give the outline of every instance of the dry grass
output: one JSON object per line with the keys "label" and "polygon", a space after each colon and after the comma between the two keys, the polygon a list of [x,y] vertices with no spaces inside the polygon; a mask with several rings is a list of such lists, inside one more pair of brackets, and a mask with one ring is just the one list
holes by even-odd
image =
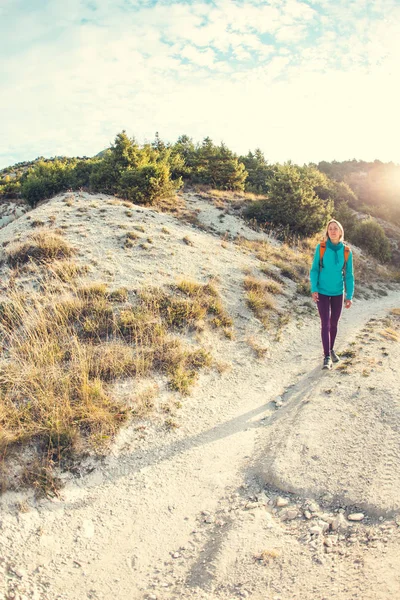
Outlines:
{"label": "dry grass", "polygon": [[400,337],[398,332],[394,329],[390,327],[387,328],[379,332],[381,336],[389,341],[399,341]]}
{"label": "dry grass", "polygon": [[240,210],[249,203],[265,198],[265,196],[256,194],[249,192],[222,190],[215,189],[207,185],[197,184],[193,186],[193,191],[200,197],[206,200],[209,200],[218,208],[226,210]]}
{"label": "dry grass", "polygon": [[209,321],[212,326],[223,329],[225,334],[230,338],[229,331],[233,324],[232,320],[225,310],[216,288],[211,282],[203,284],[189,280],[181,280],[176,286],[170,286],[170,293],[159,289],[151,288],[144,290],[140,293],[140,298],[151,311],[155,310],[159,311],[168,327],[180,329],[186,328],[199,331],[203,331],[205,319]]}
{"label": "dry grass", "polygon": [[375,259],[370,256],[365,256],[358,252],[354,259],[357,280],[357,284],[363,286],[370,287],[372,282],[374,284],[383,283],[388,286],[394,283],[398,283],[400,280],[400,274],[398,269],[391,265],[382,265]]}
{"label": "dry grass", "polygon": [[[314,251],[314,238],[305,240],[299,241],[293,246],[283,243],[278,247],[266,241],[247,240],[243,238],[239,238],[235,241],[239,247],[247,252],[251,252],[262,262],[267,264],[262,266],[261,270],[271,278],[280,283],[285,283],[283,278],[287,278],[303,286],[308,284],[309,277],[309,273]],[[271,265],[277,267],[279,271],[274,270]]]}
{"label": "dry grass", "polygon": [[125,238],[124,244],[124,248],[127,249],[131,248],[135,245],[134,242],[139,239],[140,239],[140,236],[134,231],[128,231]]}
{"label": "dry grass", "polygon": [[152,209],[157,210],[161,212],[173,214],[176,218],[183,218],[189,212],[186,207],[186,203],[184,198],[180,194],[176,194],[169,197],[163,198],[158,201],[156,205],[152,205]]}
{"label": "dry grass", "polygon": [[111,301],[115,302],[119,302],[123,303],[128,301],[129,295],[128,289],[126,287],[122,287],[116,289],[109,293],[108,292],[108,297]]}
{"label": "dry grass", "polygon": [[259,553],[255,555],[254,556],[254,560],[259,563],[266,566],[267,565],[274,560],[278,559],[280,555],[280,553],[276,550],[264,550]]}
{"label": "dry grass", "polygon": [[280,275],[278,271],[270,267],[265,265],[266,266],[262,266],[261,271],[264,274],[269,278],[274,280],[275,281],[279,284],[283,285],[285,284],[284,280]]}
{"label": "dry grass", "polygon": [[268,346],[264,346],[260,344],[258,340],[254,337],[252,336],[247,339],[247,342],[254,352],[256,354],[257,358],[261,359],[267,356],[269,352],[269,350]]}
{"label": "dry grass", "polygon": [[75,262],[71,260],[57,260],[59,261],[54,261],[48,264],[48,272],[57,279],[65,283],[70,282],[88,273],[89,269],[87,265],[79,265]]}
{"label": "dry grass", "polygon": [[34,228],[39,227],[43,227],[45,223],[41,220],[39,219],[35,219],[30,222],[31,227]]}
{"label": "dry grass", "polygon": [[275,341],[281,341],[284,330],[286,326],[290,322],[292,314],[288,311],[286,311],[278,315],[277,324],[275,334]]}
{"label": "dry grass", "polygon": [[[200,369],[211,366],[212,362],[211,355],[202,348],[194,351],[186,350],[182,350],[179,348],[177,352],[173,352],[170,354],[166,354],[163,358],[167,365],[167,371],[170,376],[170,384],[171,388],[179,392],[183,395],[188,395],[193,385],[196,381],[198,377],[198,373]],[[166,359],[168,358],[172,359],[169,365]]]}
{"label": "dry grass", "polygon": [[154,404],[157,397],[159,393],[158,385],[150,385],[133,396],[131,412],[134,416],[138,417],[142,417],[150,412],[154,408]]}
{"label": "dry grass", "polygon": [[16,293],[10,299],[19,311],[21,318],[18,322],[3,323],[1,327],[6,353],[2,356],[0,370],[0,415],[1,422],[0,447],[4,453],[8,447],[18,442],[35,442],[53,457],[55,451],[60,459],[64,452],[74,447],[79,439],[90,439],[92,444],[97,445],[108,439],[113,435],[126,414],[125,408],[113,400],[103,380],[93,372],[93,354],[90,347],[81,340],[69,311],[54,297],[33,295],[22,300]]}
{"label": "dry grass", "polygon": [[160,289],[146,290],[137,293],[135,303],[128,304],[129,293],[124,287],[110,292],[102,282],[81,285],[71,282],[68,291],[42,283],[40,293],[10,292],[8,298],[0,304],[1,321],[0,327],[3,349],[0,361],[0,447],[3,457],[23,443],[36,448],[38,464],[23,476],[23,481],[53,494],[55,484],[51,475],[53,463],[65,465],[73,455],[90,448],[100,449],[109,443],[122,423],[132,414],[139,415],[151,408],[151,397],[138,399],[132,409],[113,395],[113,382],[120,378],[148,376],[157,371],[166,375],[170,388],[185,395],[189,393],[201,369],[212,364],[211,355],[203,349],[195,346],[186,347],[181,340],[171,335],[175,329],[190,329],[197,321],[219,317],[228,323],[228,318],[222,311],[218,294],[211,284],[206,285],[184,282],[166,292]]}
{"label": "dry grass", "polygon": [[193,241],[188,237],[190,236],[184,236],[182,239],[182,240],[186,245],[190,246],[194,246],[194,245]]}
{"label": "dry grass", "polygon": [[78,296],[86,299],[103,298],[107,297],[108,293],[108,288],[106,284],[102,282],[91,282],[91,283],[79,286],[76,290]]}
{"label": "dry grass", "polygon": [[6,248],[6,261],[12,267],[24,265],[30,261],[39,262],[44,262],[57,259],[71,258],[75,252],[72,246],[58,234],[50,230],[44,229],[31,234],[22,242],[11,244]]}
{"label": "dry grass", "polygon": [[269,312],[276,309],[274,300],[270,295],[268,291],[269,284],[266,281],[252,277],[246,277],[243,283],[246,294],[247,303],[249,307],[254,313],[257,318],[266,326],[269,322]]}
{"label": "dry grass", "polygon": [[214,282],[210,280],[207,284],[202,284],[188,280],[182,280],[176,285],[176,290],[182,293],[196,305],[205,311],[212,326],[218,328],[222,328],[226,336],[232,338],[232,333],[233,321],[225,309],[221,300]]}

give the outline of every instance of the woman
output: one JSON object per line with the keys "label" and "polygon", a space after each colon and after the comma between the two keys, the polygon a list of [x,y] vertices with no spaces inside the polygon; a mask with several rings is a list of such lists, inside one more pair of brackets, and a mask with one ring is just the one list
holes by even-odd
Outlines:
{"label": "woman", "polygon": [[342,225],[337,221],[333,219],[328,223],[325,234],[325,241],[317,245],[310,273],[312,300],[317,303],[321,321],[321,335],[324,354],[323,369],[332,369],[332,363],[340,360],[334,349],[338,323],[342,312],[343,302],[346,309],[351,307],[354,290],[353,259],[352,252],[343,242],[344,232]]}

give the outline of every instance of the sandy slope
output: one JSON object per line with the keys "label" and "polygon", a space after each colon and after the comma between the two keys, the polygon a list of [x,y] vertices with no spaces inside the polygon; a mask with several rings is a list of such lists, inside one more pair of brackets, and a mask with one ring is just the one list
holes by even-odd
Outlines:
{"label": "sandy slope", "polygon": [[[4,597],[52,599],[210,598],[224,600],[241,597],[274,600],[386,599],[400,597],[400,539],[397,521],[399,490],[398,456],[399,440],[398,370],[400,360],[398,343],[381,337],[387,324],[380,321],[392,307],[400,307],[399,291],[369,302],[357,302],[342,318],[338,349],[353,348],[356,353],[345,373],[321,371],[317,315],[292,318],[280,343],[274,343],[247,310],[241,286],[244,268],[257,269],[257,261],[230,244],[222,246],[220,238],[194,229],[169,216],[138,208],[127,218],[126,209],[99,198],[87,217],[77,210],[89,199],[76,197],[70,211],[59,197],[34,212],[44,221],[55,214],[57,225],[67,224],[66,237],[82,251],[78,260],[93,262],[93,277],[107,276],[111,285],[174,281],[178,274],[203,280],[210,275],[218,277],[221,294],[235,320],[236,341],[230,341],[205,331],[202,342],[220,359],[232,364],[222,375],[214,371],[203,374],[192,396],[186,400],[177,416],[180,428],[170,433],[157,420],[123,430],[111,455],[99,464],[82,465],[82,478],[67,481],[60,500],[35,502],[29,495],[7,493],[0,499],[1,589]],[[145,236],[153,239],[147,248],[134,247],[128,256],[120,240],[126,219],[146,225]],[[250,335],[269,347],[268,357],[258,361],[247,342]],[[0,232],[4,240],[27,228],[23,217]],[[349,513],[362,511],[365,516],[361,523],[348,521]],[[210,219],[211,207],[203,205],[203,223]],[[182,243],[182,237],[190,236],[193,246]],[[243,227],[239,221],[228,226]]]}

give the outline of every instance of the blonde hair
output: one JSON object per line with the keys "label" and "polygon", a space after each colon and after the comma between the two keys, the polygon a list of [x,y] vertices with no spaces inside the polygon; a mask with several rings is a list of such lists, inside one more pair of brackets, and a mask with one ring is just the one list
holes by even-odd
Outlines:
{"label": "blonde hair", "polygon": [[339,228],[341,232],[340,242],[344,240],[344,229],[340,222],[334,219],[331,219],[328,223],[326,227],[324,238],[325,242],[326,241],[331,238],[329,238],[328,229],[330,224],[335,223]]}

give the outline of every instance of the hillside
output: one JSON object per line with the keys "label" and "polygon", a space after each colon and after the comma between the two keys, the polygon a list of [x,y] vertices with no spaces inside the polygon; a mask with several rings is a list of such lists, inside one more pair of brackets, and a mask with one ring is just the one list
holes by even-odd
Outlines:
{"label": "hillside", "polygon": [[[11,263],[22,243],[41,232],[53,232],[74,250],[72,261],[81,269],[75,285],[105,285],[111,293],[127,288],[117,312],[139,298],[142,289],[189,289],[189,282],[213,286],[222,326],[209,311],[180,329],[175,322],[174,338],[191,351],[200,347],[213,358],[197,372],[187,396],[172,387],[169,371],[149,371],[143,375],[117,377],[104,389],[131,409],[130,417],[107,445],[96,452],[85,446],[66,470],[54,470],[63,485],[48,488],[49,497],[35,495],[34,489],[21,489],[17,477],[32,461],[34,442],[23,452],[19,444],[3,463],[2,484],[9,489],[0,497],[1,529],[0,594],[6,598],[34,598],[42,600],[203,598],[221,600],[250,597],[257,600],[390,599],[400,595],[399,447],[400,285],[391,279],[391,273],[354,247],[356,264],[362,278],[353,307],[343,315],[337,345],[344,359],[332,372],[322,372],[318,317],[304,289],[312,245],[290,248],[265,233],[249,228],[240,217],[244,198],[237,194],[181,192],[177,205],[159,209],[136,206],[106,195],[67,192],[18,217],[0,230],[3,252],[1,273],[3,303],[12,289],[24,295],[44,293],[55,264]],[[135,412],[139,396],[152,388],[152,404],[142,413]],[[72,281],[50,280],[56,294],[67,294]]]}

